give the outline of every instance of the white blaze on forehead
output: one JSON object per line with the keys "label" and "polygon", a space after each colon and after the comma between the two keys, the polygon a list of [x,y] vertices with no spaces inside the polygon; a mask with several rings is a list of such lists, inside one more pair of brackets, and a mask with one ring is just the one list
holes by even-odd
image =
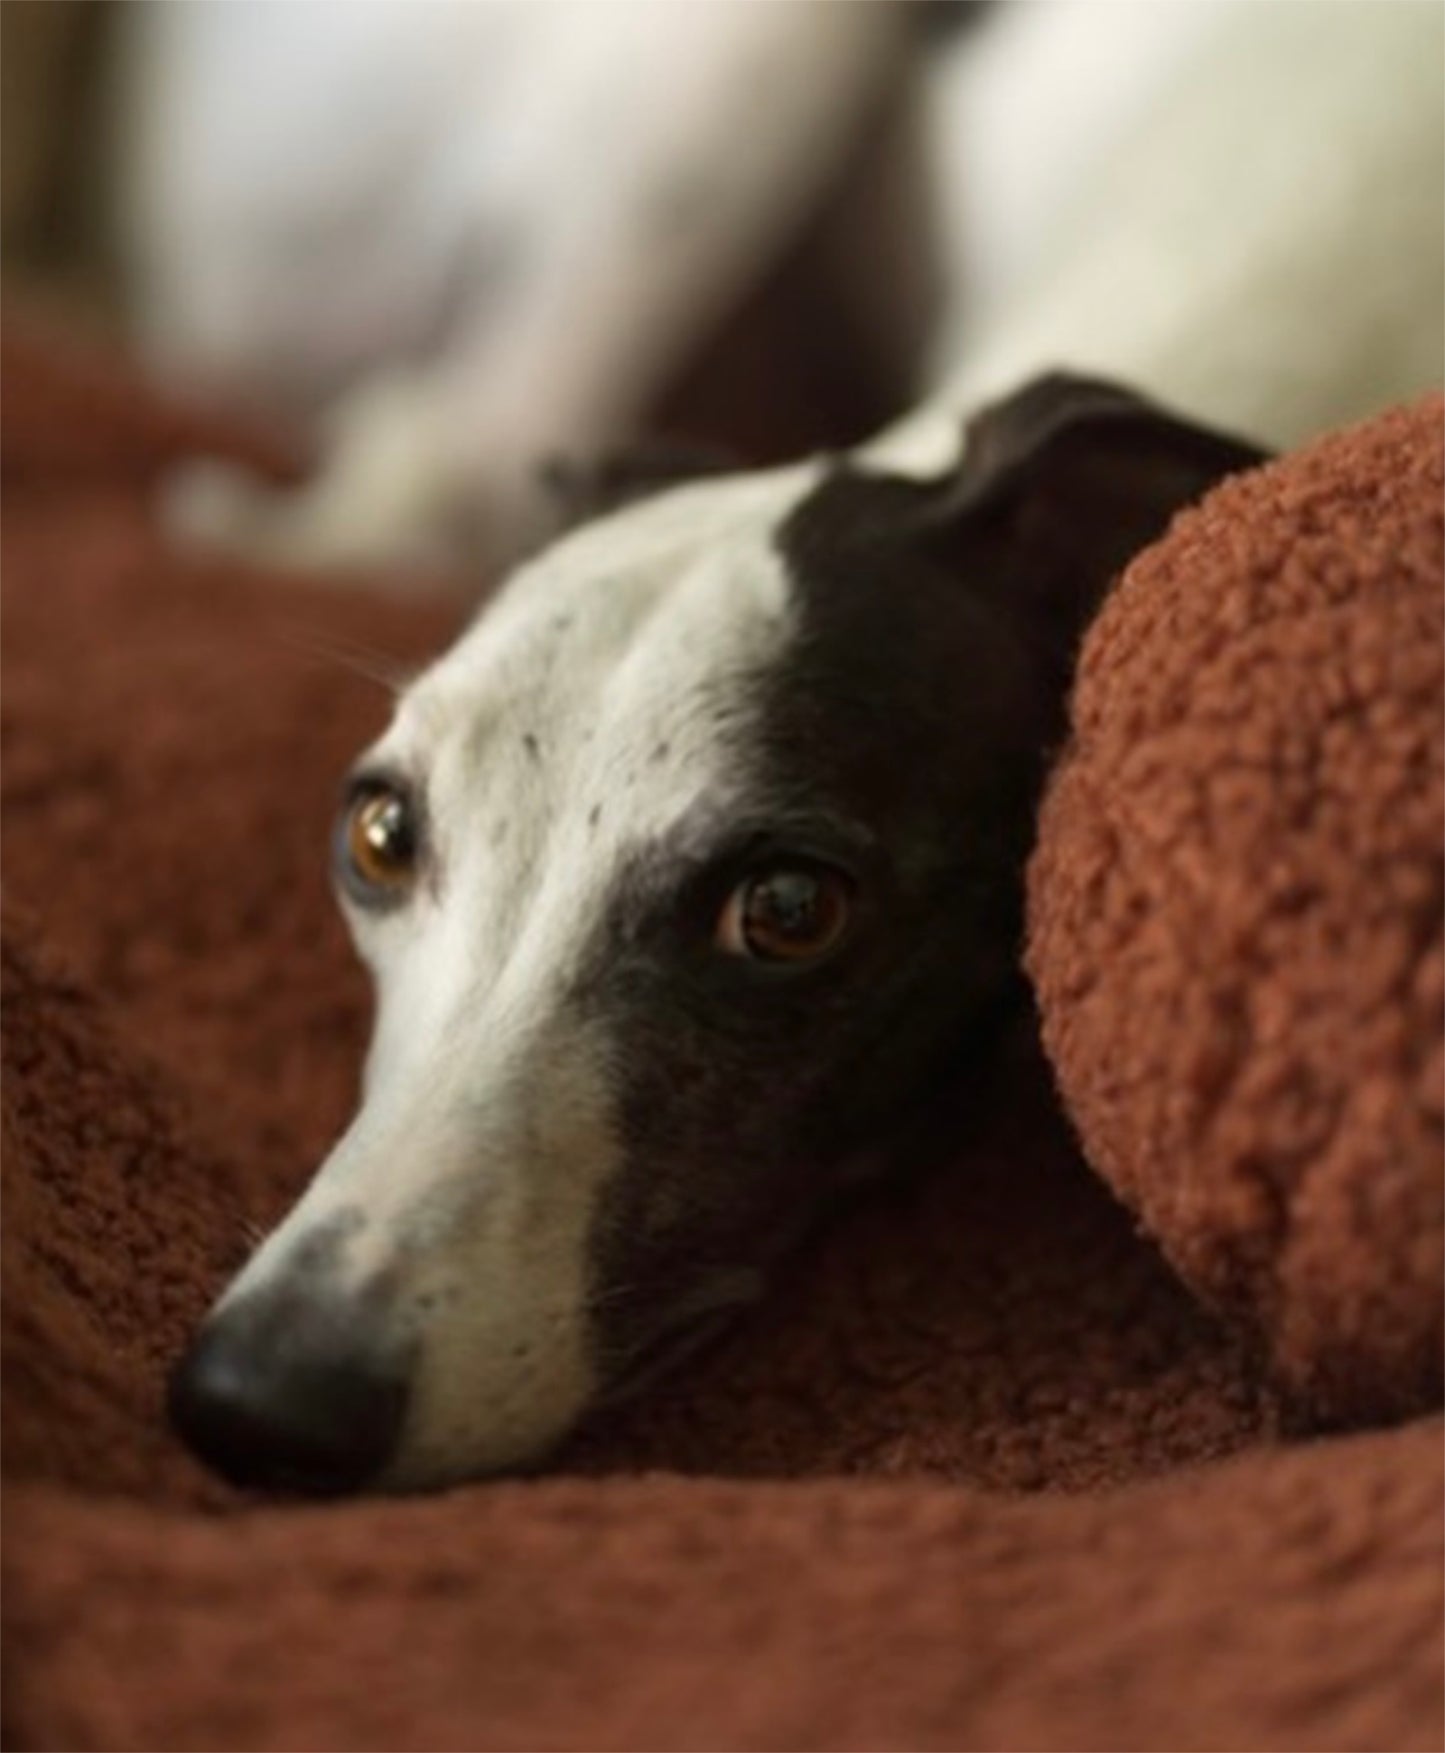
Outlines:
{"label": "white blaze on forehead", "polygon": [[501,597],[406,697],[377,757],[417,776],[425,791],[430,834],[441,885],[436,911],[447,917],[458,956],[473,969],[504,981],[529,1008],[543,1000],[566,939],[587,935],[623,850],[663,833],[698,801],[737,790],[737,756],[719,729],[718,716],[741,709],[743,680],[777,661],[792,626],[788,580],[772,540],[778,524],[820,472],[814,465],[672,492],[580,532],[519,573]]}
{"label": "white blaze on forehead", "polygon": [[599,938],[623,863],[705,801],[724,809],[741,792],[744,760],[719,718],[738,713],[746,681],[781,656],[793,627],[789,583],[773,540],[779,523],[821,472],[812,465],[675,492],[587,528],[523,571],[450,652],[411,689],[371,759],[406,774],[424,801],[428,875],[407,905],[377,916],[355,915],[358,942],[377,975],[378,1011],[362,1110],[296,1210],[247,1269],[233,1294],[244,1294],[300,1262],[305,1239],[339,1214],[361,1212],[338,1253],[344,1284],[387,1282],[392,1318],[421,1337],[396,1481],[412,1485],[515,1462],[543,1449],[577,1416],[597,1387],[588,1345],[586,1250],[601,1189],[619,1168],[609,1042],[572,1000],[577,976]]}

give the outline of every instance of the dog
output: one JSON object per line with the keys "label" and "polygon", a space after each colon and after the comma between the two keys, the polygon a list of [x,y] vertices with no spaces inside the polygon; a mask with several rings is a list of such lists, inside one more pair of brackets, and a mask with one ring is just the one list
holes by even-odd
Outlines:
{"label": "dog", "polygon": [[926,1125],[958,1125],[959,1070],[979,1057],[1020,1002],[1021,875],[1082,632],[1120,568],[1214,482],[1315,429],[1424,387],[1440,376],[1440,14],[1435,7],[1246,7],[1101,180],[1102,199],[1026,300],[969,343],[928,405],[853,453],[682,483],[599,515],[522,566],[454,647],[416,682],[348,781],[332,842],[338,896],[379,997],[359,1112],[300,1200],[221,1297],[170,1380],[171,1418],[202,1458],[241,1484],[319,1492],[421,1489],[538,1461],[590,1410],[676,1362],[765,1286],[842,1190],[889,1173]]}

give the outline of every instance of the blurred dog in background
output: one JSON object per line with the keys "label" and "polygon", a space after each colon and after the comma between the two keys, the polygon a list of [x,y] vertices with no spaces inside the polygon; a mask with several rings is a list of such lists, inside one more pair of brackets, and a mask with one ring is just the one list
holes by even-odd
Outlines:
{"label": "blurred dog in background", "polygon": [[[544,532],[543,462],[603,453],[643,425],[691,356],[825,202],[838,198],[838,180],[908,182],[901,96],[917,9],[886,4],[653,4],[648,0],[494,0],[488,4],[231,0],[217,7],[141,6],[127,42],[125,218],[134,307],[147,357],[170,378],[288,416],[319,445],[320,465],[310,485],[283,497],[221,470],[192,474],[175,509],[188,524],[294,564],[363,564],[409,558],[507,559]],[[900,273],[850,273],[853,248],[836,252],[834,301],[871,297],[880,308],[855,326],[863,351],[883,326],[913,321],[920,294],[904,218],[913,200],[873,201],[873,244]]]}
{"label": "blurred dog in background", "polygon": [[[1059,273],[1059,250],[1110,206],[1109,180],[1136,180],[1160,154],[1147,129],[1166,125],[1177,81],[1241,13],[1236,0],[1036,0],[971,7],[937,0],[693,0],[682,6],[642,0],[368,0],[226,0],[200,7],[132,0],[77,42],[88,8],[7,4],[7,211],[19,210],[41,159],[68,156],[71,227],[109,235],[128,331],[156,373],[187,391],[274,416],[315,458],[309,481],[286,489],[201,461],[170,485],[168,513],[179,531],[292,566],[375,569],[418,560],[490,568],[534,547],[554,525],[543,469],[557,457],[584,465],[653,429],[676,387],[784,261],[800,261],[807,287],[779,344],[747,373],[755,400],[812,405],[769,435],[802,448],[849,443],[976,359],[1000,357],[994,337],[1053,284],[1077,302],[1079,275]],[[57,136],[53,114],[19,88],[102,62],[106,103],[87,132],[105,177],[77,175],[83,141]],[[1099,266],[1109,287],[1069,330],[1135,324],[1176,292]],[[1334,188],[1341,224],[1360,223],[1350,151],[1317,142],[1320,189]],[[1308,72],[1271,61],[1282,142]],[[1019,371],[1071,360],[1040,337],[1021,344]],[[1378,400],[1430,375],[1426,359],[1380,378]],[[1185,224],[1164,228],[1182,273],[1198,271]],[[1403,241],[1439,185],[1438,175],[1396,227]],[[1170,188],[1213,187],[1194,167],[1174,166]],[[1408,106],[1383,85],[1373,100],[1382,115]],[[1415,272],[1422,289],[1435,268],[1425,244]]]}
{"label": "blurred dog in background", "polygon": [[[962,5],[649,4],[644,0],[368,0],[50,6],[20,0],[4,9],[6,281],[82,268],[86,311],[106,310],[156,376],[187,394],[268,416],[318,462],[311,484],[288,496],[220,468],[196,470],[173,497],[183,521],[293,564],[367,564],[409,559],[505,559],[546,531],[551,509],[539,465],[611,450],[682,398],[692,436],[742,442],[749,455],[855,436],[899,406],[936,312],[914,78],[926,24],[968,13]],[[778,330],[787,332],[787,373],[769,364]]]}

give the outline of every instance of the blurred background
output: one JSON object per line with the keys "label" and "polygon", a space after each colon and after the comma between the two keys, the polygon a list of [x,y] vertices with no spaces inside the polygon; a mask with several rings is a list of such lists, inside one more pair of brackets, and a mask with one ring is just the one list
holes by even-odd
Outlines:
{"label": "blurred background", "polygon": [[[372,34],[370,54],[384,57],[397,39],[453,46],[459,13],[485,11],[497,16],[548,6],[549,0],[209,0],[195,10],[230,16],[214,30],[223,65],[200,44],[189,67],[175,65],[178,32],[155,14],[189,10],[163,0],[5,0],[0,14],[0,283],[8,305],[80,334],[119,343],[194,391],[267,408],[304,433],[318,408],[301,413],[268,377],[269,338],[258,310],[249,347],[207,350],[189,335],[169,345],[146,301],[183,303],[187,289],[154,285],[165,223],[143,213],[136,163],[164,110],[171,134],[158,151],[202,156],[194,189],[164,188],[176,207],[204,197],[249,231],[258,258],[270,245],[258,203],[295,204],[287,173],[265,149],[274,130],[293,131],[308,102],[304,89],[277,92],[277,71],[352,40],[347,101],[337,106],[336,131],[310,143],[317,156],[379,177],[370,140],[389,109],[424,105],[399,71],[392,94],[376,91],[378,72],[349,22],[357,12],[390,13],[394,30]],[[817,179],[680,346],[635,420],[672,426],[758,461],[861,436],[894,410],[913,384],[940,287],[921,174],[912,82],[919,71],[894,53],[892,24],[878,34],[880,65],[866,97],[827,144]],[[986,8],[980,0],[923,0],[902,36],[944,41]],[[364,266],[359,240],[338,239],[318,293],[333,300]],[[319,230],[354,197],[343,176],[328,190],[318,178],[299,230]],[[872,273],[837,272],[857,223],[870,224],[881,242]],[[188,115],[187,79],[200,99],[229,98],[226,140]],[[550,70],[539,64],[524,75],[529,104]],[[174,314],[177,330],[206,324],[195,308]],[[502,45],[484,35],[475,52],[484,64]],[[657,17],[689,10],[658,0]],[[337,79],[334,60],[318,77]],[[195,306],[209,294],[191,286]]]}
{"label": "blurred background", "polygon": [[[283,218],[291,257],[328,228],[334,235],[310,294],[333,305],[367,268],[363,226],[346,235],[345,208],[376,196],[399,202],[419,166],[414,117],[429,116],[437,177],[468,128],[467,107],[496,109],[496,69],[554,128],[561,168],[536,166],[536,200],[555,200],[576,113],[590,91],[548,40],[578,35],[577,7],[561,0],[211,0],[199,7],[158,0],[6,0],[0,8],[0,269],[7,298],[128,342],[182,381],[291,414],[283,388],[266,380],[284,315],[262,313]],[[762,458],[857,438],[912,398],[944,295],[987,303],[1021,271],[1040,224],[1228,0],[1011,0],[744,0],[739,11],[811,14],[791,53],[795,80],[812,81],[834,35],[851,34],[866,65],[814,143],[781,136],[776,152],[811,152],[810,175],[722,276],[730,282],[677,347],[633,421],[685,419],[696,435]],[[591,0],[615,46],[586,47],[597,92],[616,86],[628,15],[641,11],[657,68],[675,64],[706,4],[662,0],[640,7]],[[207,286],[173,258],[210,249],[221,230],[254,259]],[[937,161],[980,160],[965,193],[976,212],[939,219]],[[253,294],[247,336],[219,338],[206,304],[239,297]],[[747,92],[706,145],[755,133],[759,114]],[[466,148],[480,158],[515,150],[505,128],[474,130]],[[475,62],[474,107],[447,64],[460,53]],[[656,89],[655,63],[637,51],[637,102]],[[514,16],[551,14],[519,53]],[[1021,77],[1030,80],[1027,116],[1008,113]],[[307,366],[293,337],[285,364],[293,384]],[[310,333],[313,355],[332,344],[332,322]],[[983,174],[996,160],[1008,163],[1008,178]],[[1004,11],[1039,15],[997,26]]]}
{"label": "blurred background", "polygon": [[302,564],[404,554],[412,537],[505,560],[544,535],[539,475],[553,457],[590,458],[660,433],[747,464],[855,443],[912,404],[948,347],[996,323],[1084,212],[1091,178],[1229,18],[1355,5],[1383,13],[1432,0],[319,0],[4,0],[0,14],[3,293],[8,307],[120,346],[156,381],[197,402],[269,422],[318,484],[303,503],[285,503],[232,472],[189,481],[177,515]]}
{"label": "blurred background", "polygon": [[98,137],[107,48],[113,44],[119,8],[91,0],[56,6],[47,0],[8,0],[0,9],[0,274],[6,295],[39,298],[67,317],[96,325],[116,319],[114,278],[103,238],[109,227],[104,209],[102,155]]}

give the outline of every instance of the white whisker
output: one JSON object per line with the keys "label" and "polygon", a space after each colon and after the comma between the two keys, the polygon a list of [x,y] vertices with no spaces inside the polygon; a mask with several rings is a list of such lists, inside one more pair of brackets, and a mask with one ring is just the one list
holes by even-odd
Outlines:
{"label": "white whisker", "polygon": [[335,665],[382,687],[395,699],[410,685],[417,671],[413,666],[405,665],[381,651],[310,628],[279,629],[277,636],[289,648]]}

